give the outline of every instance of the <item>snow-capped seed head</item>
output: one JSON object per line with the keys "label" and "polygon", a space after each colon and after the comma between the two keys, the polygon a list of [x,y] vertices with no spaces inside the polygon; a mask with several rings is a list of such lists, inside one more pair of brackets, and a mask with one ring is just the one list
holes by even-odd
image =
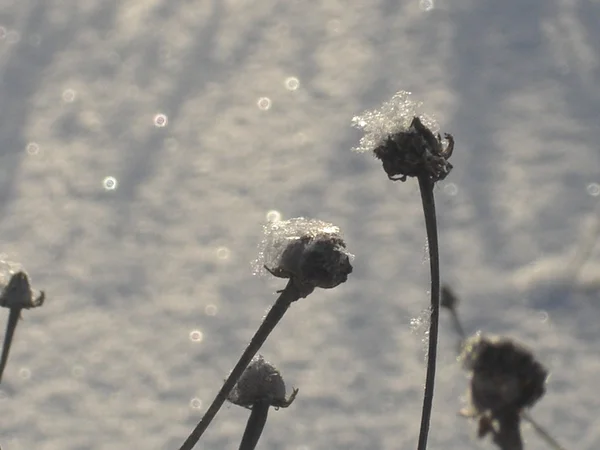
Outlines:
{"label": "snow-capped seed head", "polygon": [[286,389],[284,381],[278,369],[270,363],[264,359],[262,355],[257,355],[253,359],[242,375],[229,395],[227,400],[237,405],[249,408],[259,401],[268,401],[271,406],[278,407],[285,407],[289,406],[295,397],[297,390],[295,390],[290,399],[286,399]]}
{"label": "snow-capped seed head", "polygon": [[273,222],[265,226],[265,237],[262,242],[259,257],[255,265],[260,267],[264,266],[272,274],[281,278],[294,278],[306,285],[324,288],[332,288],[346,281],[348,276],[352,271],[351,259],[352,255],[347,252],[345,243],[340,234],[339,228],[329,223],[312,219],[297,218],[286,221]]}
{"label": "snow-capped seed head", "polygon": [[33,298],[33,294],[27,274],[22,271],[20,271],[12,275],[8,283],[4,288],[0,297],[0,305],[9,308],[22,308],[27,309],[40,306],[43,304],[45,296],[43,291],[37,298]]}
{"label": "snow-capped seed head", "polygon": [[447,161],[453,152],[454,141],[451,135],[445,134],[448,145],[444,148],[442,139],[438,131],[437,123],[427,115],[418,113],[421,104],[413,101],[409,98],[410,94],[401,90],[388,102],[383,105],[381,109],[367,112],[360,116],[355,117],[352,122],[354,126],[363,130],[365,134],[361,139],[359,147],[354,149],[360,151],[372,151],[376,157],[382,161],[384,170],[390,179],[405,181],[407,177],[427,176],[434,182],[444,179],[452,169],[452,165]]}
{"label": "snow-capped seed head", "polygon": [[534,356],[530,351],[521,345],[507,338],[487,337],[477,334],[466,341],[460,358],[467,370],[471,371],[470,395],[472,404],[475,410],[481,413],[488,411],[494,416],[531,407],[545,394],[545,384],[548,374],[546,369]]}

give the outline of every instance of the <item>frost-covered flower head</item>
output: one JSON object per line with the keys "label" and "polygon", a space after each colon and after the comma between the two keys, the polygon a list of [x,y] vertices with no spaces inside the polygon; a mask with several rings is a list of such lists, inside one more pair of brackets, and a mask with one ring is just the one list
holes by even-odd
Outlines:
{"label": "frost-covered flower head", "polygon": [[522,409],[531,407],[545,394],[545,384],[548,374],[546,369],[534,356],[528,349],[508,338],[492,337],[486,337],[478,334],[466,340],[460,357],[466,369],[471,372],[470,393],[472,405],[477,413],[482,414],[489,412],[492,417],[500,416],[509,412],[519,413]]}
{"label": "frost-covered flower head", "polygon": [[339,228],[329,223],[314,219],[308,219],[301,217],[283,221],[272,222],[264,226],[264,237],[260,245],[259,257],[255,264],[255,272],[261,272],[263,268],[275,276],[282,278],[294,278],[306,285],[323,288],[332,288],[346,281],[348,276],[352,271],[352,266],[350,262],[352,256],[346,249],[346,245],[340,234]]}
{"label": "frost-covered flower head", "polygon": [[292,403],[298,391],[294,389],[290,398],[286,398],[286,389],[284,381],[279,370],[272,364],[264,359],[262,355],[257,355],[253,359],[242,375],[229,395],[228,399],[231,403],[248,408],[250,408],[258,402],[267,401],[270,406],[279,407],[287,407]]}
{"label": "frost-covered flower head", "polygon": [[452,135],[444,134],[448,143],[445,149],[439,131],[439,126],[432,117],[420,112],[421,103],[413,101],[410,97],[410,92],[400,91],[395,95],[379,109],[366,112],[352,119],[353,126],[362,130],[364,134],[360,141],[359,146],[352,149],[359,152],[372,151],[375,156],[382,161],[383,167],[390,179],[405,181],[407,177],[427,176],[434,182],[445,178],[453,167],[448,161],[453,151],[454,141]]}

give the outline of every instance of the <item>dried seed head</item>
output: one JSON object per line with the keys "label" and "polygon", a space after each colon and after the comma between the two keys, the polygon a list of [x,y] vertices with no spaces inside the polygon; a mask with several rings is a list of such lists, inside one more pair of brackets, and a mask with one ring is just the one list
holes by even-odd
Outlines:
{"label": "dried seed head", "polygon": [[390,179],[405,181],[407,177],[427,176],[434,182],[444,179],[452,169],[452,165],[447,161],[453,152],[454,140],[450,134],[444,135],[449,144],[444,150],[441,135],[437,133],[438,127],[434,120],[425,114],[419,115],[417,111],[422,105],[409,99],[410,93],[401,90],[378,110],[366,112],[352,120],[354,126],[363,130],[365,134],[361,139],[359,148],[353,149],[359,151],[372,151],[376,157],[382,161],[384,170]]}
{"label": "dried seed head", "polygon": [[237,405],[249,408],[257,402],[267,400],[271,406],[278,407],[287,407],[294,400],[297,390],[295,390],[290,399],[286,399],[286,390],[284,381],[278,369],[270,363],[264,359],[262,355],[257,355],[253,359],[242,375],[229,395],[227,400]]}
{"label": "dried seed head", "polygon": [[544,366],[536,360],[533,354],[522,346],[507,338],[487,337],[476,335],[466,341],[460,358],[467,369],[471,371],[470,396],[474,409],[480,414],[489,411],[493,417],[505,416],[507,412],[519,412],[524,408],[532,407],[545,393],[545,384],[548,374]]}
{"label": "dried seed head", "polygon": [[33,298],[33,294],[27,274],[22,271],[20,271],[12,275],[8,283],[4,288],[0,297],[0,306],[11,308],[21,308],[28,309],[40,306],[44,303],[45,296],[43,291],[37,298]]}
{"label": "dried seed head", "polygon": [[352,266],[350,262],[352,255],[347,252],[345,243],[340,234],[339,228],[329,223],[312,219],[296,218],[286,221],[272,222],[265,226],[265,236],[261,244],[259,258],[255,263],[258,272],[263,265],[272,274],[281,278],[294,278],[306,285],[324,288],[332,288],[346,281],[348,276],[352,271]]}

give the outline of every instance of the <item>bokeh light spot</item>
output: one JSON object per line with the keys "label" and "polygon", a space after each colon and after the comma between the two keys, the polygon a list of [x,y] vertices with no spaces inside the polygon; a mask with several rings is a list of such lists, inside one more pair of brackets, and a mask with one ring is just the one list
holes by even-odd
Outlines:
{"label": "bokeh light spot", "polygon": [[291,91],[294,91],[298,89],[300,85],[298,78],[294,77],[287,77],[285,81],[285,88]]}
{"label": "bokeh light spot", "polygon": [[431,11],[433,8],[434,10],[434,4],[433,0],[419,0],[419,8],[424,11]]}
{"label": "bokeh light spot", "polygon": [[226,247],[219,247],[216,251],[216,255],[218,259],[222,260],[226,260],[229,259],[230,255],[230,250]]}
{"label": "bokeh light spot", "polygon": [[448,195],[449,196],[456,196],[458,192],[458,187],[453,183],[447,183],[444,187],[444,193]]}
{"label": "bokeh light spot", "polygon": [[587,190],[588,194],[595,197],[600,195],[600,184],[596,183],[591,183],[587,186]]}
{"label": "bokeh light spot", "polygon": [[67,103],[71,103],[75,100],[76,96],[76,92],[72,89],[65,89],[67,90],[63,91],[62,96],[63,101]]}
{"label": "bokeh light spot", "polygon": [[154,124],[155,126],[160,128],[165,127],[168,125],[168,119],[167,115],[161,113],[154,115]]}
{"label": "bokeh light spot", "polygon": [[218,308],[217,306],[213,304],[210,304],[205,307],[204,311],[207,316],[216,316],[218,312]]}
{"label": "bokeh light spot", "polygon": [[281,214],[279,211],[275,210],[271,210],[267,212],[266,217],[267,221],[272,222],[276,222],[281,220]]}
{"label": "bokeh light spot", "polygon": [[103,184],[104,189],[109,191],[116,190],[118,185],[117,179],[111,176],[109,176],[105,178],[104,177]]}
{"label": "bokeh light spot", "polygon": [[192,398],[190,402],[190,407],[193,409],[201,409],[202,407],[202,401],[198,398]]}
{"label": "bokeh light spot", "polygon": [[199,330],[192,330],[189,335],[189,339],[193,342],[202,342],[203,338],[203,333]]}
{"label": "bokeh light spot", "polygon": [[269,110],[271,107],[271,100],[267,97],[262,97],[258,99],[257,104],[258,108],[264,111]]}
{"label": "bokeh light spot", "polygon": [[27,144],[26,149],[27,153],[30,155],[34,156],[39,154],[40,148],[38,144],[34,142],[31,142]]}
{"label": "bokeh light spot", "polygon": [[77,366],[73,366],[71,370],[71,375],[76,378],[80,378],[84,376],[85,374],[85,368],[79,365],[75,365]]}

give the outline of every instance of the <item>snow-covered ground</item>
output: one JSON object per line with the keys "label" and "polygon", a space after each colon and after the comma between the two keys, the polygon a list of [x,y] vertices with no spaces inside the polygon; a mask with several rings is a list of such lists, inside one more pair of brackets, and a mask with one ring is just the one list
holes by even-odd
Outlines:
{"label": "snow-covered ground", "polygon": [[[352,117],[389,99],[397,90],[409,90],[456,140],[453,172],[437,189],[443,279],[458,291],[467,331],[481,330],[516,337],[528,345],[551,370],[547,394],[531,413],[569,449],[594,450],[600,445],[599,348],[600,249],[593,251],[579,273],[568,270],[575,248],[592,248],[600,209],[600,152],[597,135],[600,112],[600,2],[592,0],[315,1],[295,0],[0,0],[0,250],[3,261],[21,263],[48,299],[42,308],[24,312],[0,390],[0,444],[3,450],[176,450],[202,415],[285,281],[253,275],[252,263],[266,218],[313,217],[340,225],[356,260],[348,282],[330,291],[320,290],[294,305],[261,351],[300,392],[291,408],[272,413],[258,448],[300,450],[415,449],[424,383],[424,326],[414,326],[427,306],[429,273],[421,206],[416,182],[391,183],[374,157],[353,152],[361,134],[350,126]],[[473,425],[457,415],[467,383],[454,358],[455,338],[446,315],[442,317],[438,374],[429,449],[492,448],[489,443],[475,441]],[[222,409],[197,449],[236,449],[249,412],[230,404]],[[529,429],[525,429],[528,450],[547,448]]]}

